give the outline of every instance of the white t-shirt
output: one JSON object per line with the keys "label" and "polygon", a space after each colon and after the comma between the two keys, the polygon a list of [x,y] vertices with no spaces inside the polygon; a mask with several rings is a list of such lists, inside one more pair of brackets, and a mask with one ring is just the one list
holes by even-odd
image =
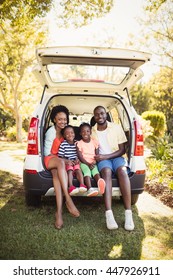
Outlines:
{"label": "white t-shirt", "polygon": [[107,134],[107,129],[103,130],[105,131],[98,131],[97,129],[97,133],[99,144],[100,142],[99,147],[99,154],[111,154],[112,152],[111,148],[108,141]]}

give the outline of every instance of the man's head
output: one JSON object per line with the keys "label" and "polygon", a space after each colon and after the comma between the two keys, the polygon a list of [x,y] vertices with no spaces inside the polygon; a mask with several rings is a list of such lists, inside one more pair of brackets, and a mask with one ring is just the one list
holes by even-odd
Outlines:
{"label": "man's head", "polygon": [[106,110],[103,106],[100,105],[95,108],[93,114],[94,112],[94,118],[97,124],[102,125],[106,123],[107,119],[107,115]]}

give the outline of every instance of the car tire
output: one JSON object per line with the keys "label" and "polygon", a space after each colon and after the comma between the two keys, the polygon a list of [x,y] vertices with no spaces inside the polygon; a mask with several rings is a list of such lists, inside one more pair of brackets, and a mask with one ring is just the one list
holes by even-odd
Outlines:
{"label": "car tire", "polygon": [[139,194],[132,194],[131,197],[131,205],[137,204],[136,203],[138,200]]}
{"label": "car tire", "polygon": [[25,192],[25,197],[26,205],[29,206],[39,207],[41,203],[41,196],[39,195],[33,195],[32,193],[28,192],[26,194]]}

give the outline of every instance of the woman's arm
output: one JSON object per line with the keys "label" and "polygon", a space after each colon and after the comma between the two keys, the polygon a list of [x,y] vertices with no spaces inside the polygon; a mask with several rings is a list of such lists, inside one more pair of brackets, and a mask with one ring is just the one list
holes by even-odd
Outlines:
{"label": "woman's arm", "polygon": [[47,156],[51,154],[51,150],[53,142],[56,136],[56,132],[54,128],[53,130],[54,126],[53,128],[51,126],[47,131],[45,135],[44,148],[44,156]]}

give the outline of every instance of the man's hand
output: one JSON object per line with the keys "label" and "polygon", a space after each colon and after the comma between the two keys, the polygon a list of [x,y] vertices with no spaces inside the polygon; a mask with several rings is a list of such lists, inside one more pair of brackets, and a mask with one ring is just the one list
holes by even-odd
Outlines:
{"label": "man's hand", "polygon": [[106,158],[105,157],[107,156],[99,154],[94,156],[96,157],[95,158],[97,162],[102,161],[100,160],[105,160]]}

